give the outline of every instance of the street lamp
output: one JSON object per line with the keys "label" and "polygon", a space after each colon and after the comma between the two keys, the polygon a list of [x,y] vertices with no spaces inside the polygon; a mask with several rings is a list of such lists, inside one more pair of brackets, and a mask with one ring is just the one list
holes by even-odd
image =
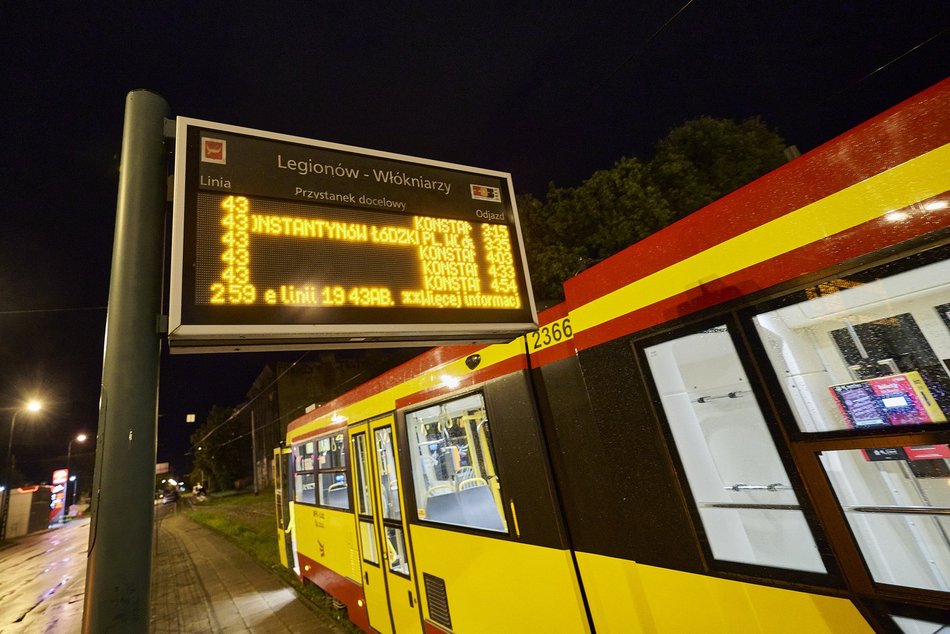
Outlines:
{"label": "street lamp", "polygon": [[73,442],[79,442],[81,443],[86,441],[87,437],[84,433],[80,433],[74,438],[69,441],[67,453],[67,458],[66,467],[67,473],[69,470],[71,455],[71,448]]}
{"label": "street lamp", "polygon": [[41,403],[32,399],[22,408],[16,410],[11,418],[8,448],[6,459],[6,466],[5,483],[9,490],[9,480],[12,476],[12,450],[13,438],[17,416],[23,411],[34,412],[40,411],[42,407]]}
{"label": "street lamp", "polygon": [[41,402],[34,400],[30,400],[25,406],[14,411],[13,415],[11,419],[8,448],[6,459],[6,463],[4,483],[6,490],[3,499],[2,509],[0,509],[0,542],[6,538],[6,529],[9,507],[9,502],[12,491],[10,484],[12,476],[12,452],[13,438],[17,416],[23,411],[34,412],[40,411],[42,408]]}
{"label": "street lamp", "polygon": [[[70,470],[71,450],[73,442],[79,442],[81,443],[86,441],[87,437],[84,433],[80,433],[74,438],[69,441],[67,452],[66,470],[69,477],[69,481],[75,481],[75,477],[71,474]],[[74,487],[74,498],[75,496],[75,491],[78,487],[78,481]],[[64,512],[63,521],[64,521],[69,512]],[[68,484],[67,486],[67,497],[68,495]]]}
{"label": "street lamp", "polygon": [[[75,506],[76,502],[76,496],[78,488],[78,484],[77,479],[75,475],[70,475],[68,479],[69,482],[75,482],[73,490],[72,501],[69,507]],[[67,493],[68,495],[68,488]]]}

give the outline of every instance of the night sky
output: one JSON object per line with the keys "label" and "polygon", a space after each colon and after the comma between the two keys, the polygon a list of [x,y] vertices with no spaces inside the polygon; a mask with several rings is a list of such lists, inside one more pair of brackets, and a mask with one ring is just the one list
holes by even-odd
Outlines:
{"label": "night sky", "polygon": [[[238,10],[229,3],[168,3],[79,9],[54,5],[0,8],[0,48],[2,131],[0,170],[0,440],[6,441],[10,415],[26,397],[38,395],[48,407],[43,416],[18,416],[14,449],[21,469],[38,481],[64,462],[68,440],[79,431],[95,434],[125,94],[144,87],[166,98],[174,114],[509,172],[519,193],[545,194],[549,183],[572,187],[627,154],[649,160],[653,144],[674,126],[700,115],[736,118],[759,116],[803,153],[948,76],[950,4],[943,2],[725,2],[619,2],[583,3],[463,3],[300,3],[294,9]],[[192,427],[184,422],[185,413],[197,413],[200,423],[212,404],[238,405],[265,362],[300,357],[301,353],[162,357],[158,460],[182,464]],[[89,444],[72,448],[79,461],[94,448]]]}

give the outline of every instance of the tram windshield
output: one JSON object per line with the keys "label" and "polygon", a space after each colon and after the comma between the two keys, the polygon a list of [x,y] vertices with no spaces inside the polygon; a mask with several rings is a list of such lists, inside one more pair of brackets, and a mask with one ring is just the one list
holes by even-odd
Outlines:
{"label": "tram windshield", "polygon": [[507,525],[502,508],[501,485],[496,471],[489,422],[482,394],[476,393],[435,405],[407,414],[406,419],[409,436],[413,481],[418,509],[419,519],[467,527],[507,532]]}

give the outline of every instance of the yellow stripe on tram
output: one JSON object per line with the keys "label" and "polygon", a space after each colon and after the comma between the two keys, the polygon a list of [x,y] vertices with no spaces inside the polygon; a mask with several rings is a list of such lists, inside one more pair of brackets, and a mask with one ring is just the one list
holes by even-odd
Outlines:
{"label": "yellow stripe on tram", "polygon": [[950,143],[930,152],[746,232],[579,307],[571,310],[572,325],[576,333],[733,273],[874,219],[892,211],[943,193],[950,189]]}
{"label": "yellow stripe on tram", "polygon": [[[347,422],[352,423],[368,419],[393,410],[397,400],[434,388],[441,387],[454,388],[454,381],[460,381],[473,371],[466,366],[464,357],[412,377],[405,382],[389,388],[381,392],[369,395],[359,401],[343,407],[339,410],[324,415],[294,430],[289,434],[291,442],[296,442],[300,438],[305,437],[332,423],[334,416],[343,416]],[[524,353],[523,339],[519,337],[508,343],[492,345],[479,350],[481,361],[475,370],[482,370]]]}

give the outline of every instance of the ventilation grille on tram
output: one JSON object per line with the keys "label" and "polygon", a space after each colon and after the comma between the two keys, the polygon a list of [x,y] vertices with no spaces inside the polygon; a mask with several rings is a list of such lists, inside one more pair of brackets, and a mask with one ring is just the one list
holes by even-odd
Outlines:
{"label": "ventilation grille on tram", "polygon": [[423,573],[426,594],[428,606],[429,617],[432,621],[451,629],[452,626],[445,584],[444,579],[425,573]]}

